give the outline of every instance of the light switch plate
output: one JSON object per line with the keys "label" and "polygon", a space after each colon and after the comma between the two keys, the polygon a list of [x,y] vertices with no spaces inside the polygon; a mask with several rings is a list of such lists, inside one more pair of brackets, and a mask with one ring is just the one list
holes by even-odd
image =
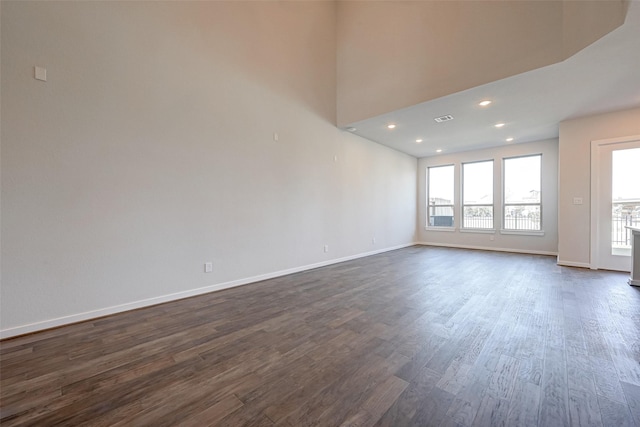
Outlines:
{"label": "light switch plate", "polygon": [[35,66],[35,79],[43,81],[46,81],[47,79],[47,73],[46,68]]}

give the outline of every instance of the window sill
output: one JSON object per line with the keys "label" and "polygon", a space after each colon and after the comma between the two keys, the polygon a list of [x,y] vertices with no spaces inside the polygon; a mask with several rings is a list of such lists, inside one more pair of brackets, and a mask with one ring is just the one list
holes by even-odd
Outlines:
{"label": "window sill", "polygon": [[508,235],[513,235],[534,236],[544,236],[546,232],[539,230],[541,231],[535,230],[507,230],[501,229],[499,234]]}
{"label": "window sill", "polygon": [[460,232],[466,233],[470,233],[489,234],[495,234],[496,230],[494,229],[482,229],[466,228],[462,228],[461,227]]}
{"label": "window sill", "polygon": [[427,231],[449,232],[453,232],[457,230],[456,229],[455,227],[444,227],[432,226],[428,226],[424,228]]}

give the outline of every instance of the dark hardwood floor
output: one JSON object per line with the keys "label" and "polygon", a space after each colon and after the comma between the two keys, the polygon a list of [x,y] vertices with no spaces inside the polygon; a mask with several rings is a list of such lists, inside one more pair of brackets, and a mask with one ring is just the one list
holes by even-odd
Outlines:
{"label": "dark hardwood floor", "polygon": [[1,342],[1,426],[27,425],[154,426],[176,425],[267,426],[408,426],[640,426],[640,290],[627,285],[628,274],[558,267],[553,257],[486,252],[417,246],[271,280],[87,322]]}

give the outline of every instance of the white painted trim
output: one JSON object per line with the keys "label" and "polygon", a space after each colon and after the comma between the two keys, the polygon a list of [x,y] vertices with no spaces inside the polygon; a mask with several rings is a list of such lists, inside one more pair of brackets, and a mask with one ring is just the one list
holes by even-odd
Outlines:
{"label": "white painted trim", "polygon": [[610,138],[608,139],[594,140],[592,142],[592,147],[594,143],[598,145],[606,145],[622,143],[629,142],[633,142],[639,140],[640,140],[640,134],[636,135],[632,135],[623,137]]}
{"label": "white painted trim", "polygon": [[489,247],[481,246],[465,245],[457,244],[441,243],[431,242],[418,242],[415,244],[426,246],[448,247],[455,248],[476,250],[480,250],[502,252],[517,253],[526,254],[541,255],[558,256],[557,252],[543,251],[522,249],[506,248]]}
{"label": "white painted trim", "polygon": [[544,231],[536,230],[511,230],[501,229],[499,234],[508,235],[512,235],[533,236],[544,236],[545,232]]}
{"label": "white painted trim", "polygon": [[468,233],[487,234],[495,234],[496,230],[494,229],[482,229],[466,228],[462,228],[461,227],[460,232],[464,233]]}
{"label": "white painted trim", "polygon": [[640,280],[629,279],[628,282],[629,285],[633,286],[640,287]]}
{"label": "white painted trim", "polygon": [[132,310],[187,298],[212,292],[244,285],[292,274],[373,255],[412,246],[417,243],[410,243],[358,254],[293,268],[260,275],[212,285],[204,287],[141,300],[119,305],[61,317],[10,328],[0,330],[0,339],[4,339],[80,322]]}
{"label": "white painted trim", "polygon": [[457,228],[453,227],[443,227],[429,226],[424,228],[427,231],[448,232],[455,232]]}
{"label": "white painted trim", "polygon": [[600,160],[600,145],[598,141],[591,141],[591,154],[590,177],[590,216],[591,220],[590,227],[590,264],[588,268],[597,269],[599,257],[599,243],[598,208],[598,202],[600,197],[599,192],[599,173],[597,173],[598,167]]}
{"label": "white painted trim", "polygon": [[558,259],[557,264],[561,266],[575,267],[582,268],[591,269],[591,265],[588,263],[576,262],[570,261],[566,261]]}

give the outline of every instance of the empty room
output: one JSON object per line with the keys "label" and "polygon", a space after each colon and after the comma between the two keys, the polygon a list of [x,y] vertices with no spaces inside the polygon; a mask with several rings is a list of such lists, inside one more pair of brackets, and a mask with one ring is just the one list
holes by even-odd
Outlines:
{"label": "empty room", "polygon": [[301,0],[297,1],[0,1],[0,422],[1,426],[640,426],[640,2],[616,0],[422,1]]}

